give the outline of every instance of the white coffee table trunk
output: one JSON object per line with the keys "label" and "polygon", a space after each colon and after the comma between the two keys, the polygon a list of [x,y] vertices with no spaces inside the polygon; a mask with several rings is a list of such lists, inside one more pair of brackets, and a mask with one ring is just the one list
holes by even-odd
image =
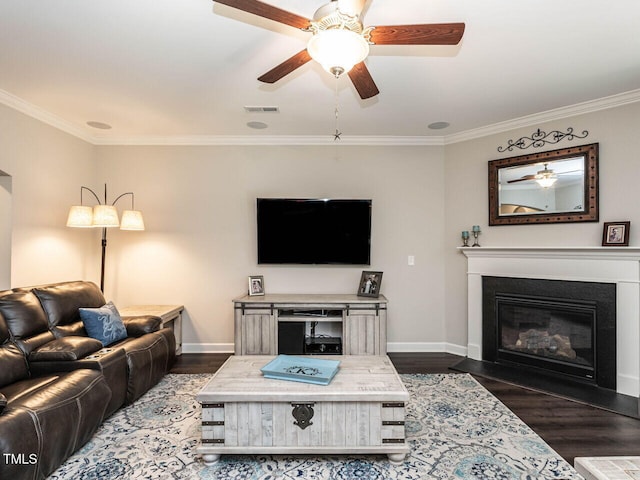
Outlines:
{"label": "white coffee table trunk", "polygon": [[202,443],[198,450],[207,464],[215,463],[222,454],[386,454],[393,463],[402,462],[409,450],[405,438],[405,408],[409,396],[388,356],[339,356],[323,357],[341,361],[340,370],[328,386],[263,378],[260,369],[275,357],[271,356],[232,356],[228,360],[199,393],[197,399],[202,405]]}

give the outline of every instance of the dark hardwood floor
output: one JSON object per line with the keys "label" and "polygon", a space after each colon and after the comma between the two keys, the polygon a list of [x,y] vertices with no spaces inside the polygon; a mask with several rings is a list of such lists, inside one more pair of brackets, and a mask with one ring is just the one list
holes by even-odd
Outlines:
{"label": "dark hardwood floor", "polygon": [[[640,455],[640,420],[613,413],[573,401],[542,393],[496,380],[474,376],[480,383],[528,425],[560,455],[572,464],[575,456],[587,456]],[[448,369],[463,358],[455,355],[440,353],[390,353],[389,355],[399,373],[458,373]],[[183,354],[178,359],[170,373],[213,373],[223,364],[230,354]]]}

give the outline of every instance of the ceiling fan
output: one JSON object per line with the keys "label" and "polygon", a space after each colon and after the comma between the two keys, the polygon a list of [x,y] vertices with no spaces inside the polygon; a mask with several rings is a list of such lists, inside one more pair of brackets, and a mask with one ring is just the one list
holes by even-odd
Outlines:
{"label": "ceiling fan", "polygon": [[548,168],[548,164],[545,162],[543,170],[539,170],[536,174],[525,175],[519,178],[507,181],[508,184],[520,182],[524,181],[535,180],[538,184],[544,188],[547,188],[554,184],[558,178],[558,175],[570,174],[582,170],[575,170],[555,173],[554,170]]}
{"label": "ceiling fan", "polygon": [[329,72],[338,77],[346,72],[363,100],[373,97],[380,92],[364,62],[369,52],[369,45],[457,45],[461,40],[465,27],[465,23],[422,24],[364,27],[362,21],[362,12],[368,0],[333,0],[316,11],[312,20],[256,0],[213,0],[225,5],[309,32],[313,34],[306,48],[259,77],[259,82],[274,83],[313,59],[317,61]]}

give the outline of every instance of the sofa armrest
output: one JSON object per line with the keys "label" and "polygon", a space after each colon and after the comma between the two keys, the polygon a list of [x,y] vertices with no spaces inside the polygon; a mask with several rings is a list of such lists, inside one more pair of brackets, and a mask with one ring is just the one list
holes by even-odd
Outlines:
{"label": "sofa armrest", "polygon": [[1,393],[0,394],[0,416],[7,404],[7,400],[5,396]]}
{"label": "sofa armrest", "polygon": [[63,372],[70,372],[76,370],[87,369],[100,371],[106,380],[108,386],[111,391],[111,398],[105,414],[109,416],[125,403],[127,388],[127,362],[125,350],[121,348],[107,347],[76,361],[52,361],[30,362],[29,367],[33,376],[40,376],[59,375]]}
{"label": "sofa armrest", "polygon": [[101,342],[93,338],[77,336],[68,336],[48,342],[40,347],[31,352],[28,358],[30,362],[59,361],[75,361],[83,358],[102,349],[103,347]]}
{"label": "sofa armrest", "polygon": [[162,320],[160,317],[152,315],[124,317],[122,319],[127,331],[128,337],[139,337],[146,334],[158,331],[162,326]]}

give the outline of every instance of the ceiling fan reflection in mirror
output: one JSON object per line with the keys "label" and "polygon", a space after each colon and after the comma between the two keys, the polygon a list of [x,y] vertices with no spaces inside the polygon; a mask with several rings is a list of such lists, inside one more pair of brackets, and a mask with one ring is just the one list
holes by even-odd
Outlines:
{"label": "ceiling fan reflection in mirror", "polygon": [[347,73],[361,98],[366,99],[376,96],[379,91],[364,61],[368,55],[370,45],[458,45],[466,28],[464,23],[423,24],[364,27],[362,21],[363,11],[368,0],[333,0],[316,11],[312,20],[256,0],[213,0],[219,3],[265,18],[309,32],[313,34],[305,49],[294,55],[257,79],[266,83],[274,83],[313,59],[322,65],[324,69],[336,77]]}
{"label": "ceiling fan reflection in mirror", "polygon": [[581,170],[575,170],[560,172],[557,173],[553,170],[548,168],[548,163],[544,163],[544,168],[540,170],[535,174],[525,175],[519,178],[507,181],[508,185],[509,184],[520,182],[533,180],[537,182],[540,186],[546,189],[552,186],[558,179],[558,175],[563,175],[572,174],[576,172],[581,172]]}

